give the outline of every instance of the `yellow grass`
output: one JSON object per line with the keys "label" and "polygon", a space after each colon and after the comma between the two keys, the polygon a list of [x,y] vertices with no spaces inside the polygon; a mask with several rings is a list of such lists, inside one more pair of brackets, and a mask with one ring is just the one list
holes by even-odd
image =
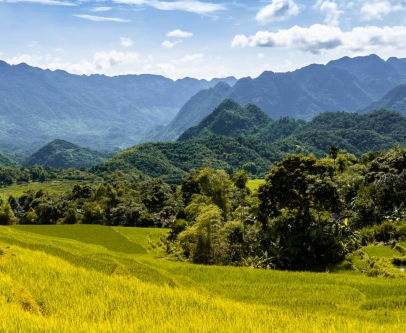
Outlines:
{"label": "yellow grass", "polygon": [[[406,282],[402,280],[369,278],[359,274],[292,273],[231,267],[207,267],[176,262],[156,258],[150,253],[133,253],[115,252],[99,244],[83,243],[71,238],[53,237],[27,231],[22,228],[0,227],[0,332],[202,332],[401,332],[405,326]],[[118,231],[130,241],[136,241],[148,248],[150,234],[144,229],[123,228]],[[112,228],[106,227],[98,232],[110,234]]]}

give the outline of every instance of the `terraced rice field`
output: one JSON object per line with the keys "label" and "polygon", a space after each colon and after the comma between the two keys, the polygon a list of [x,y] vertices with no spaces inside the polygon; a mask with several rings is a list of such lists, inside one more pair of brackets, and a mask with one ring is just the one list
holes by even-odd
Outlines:
{"label": "terraced rice field", "polygon": [[2,311],[0,322],[0,332],[387,332],[401,331],[405,328],[406,279],[371,278],[357,272],[323,273],[297,273],[234,267],[203,266],[165,260],[159,244],[161,235],[165,234],[165,229],[119,228],[97,226],[76,225],[72,226],[24,226],[0,227],[0,307]]}

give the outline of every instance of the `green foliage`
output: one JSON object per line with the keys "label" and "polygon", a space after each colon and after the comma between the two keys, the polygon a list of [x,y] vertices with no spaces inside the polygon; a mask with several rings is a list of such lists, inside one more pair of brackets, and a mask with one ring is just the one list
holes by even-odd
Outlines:
{"label": "green foliage", "polygon": [[13,211],[9,203],[8,202],[4,202],[0,204],[0,225],[10,225],[14,223],[16,219],[13,213]]}
{"label": "green foliage", "polygon": [[62,140],[54,140],[30,156],[24,164],[27,166],[32,166],[37,165],[55,168],[69,169],[70,168],[80,169],[84,168],[86,169],[91,167],[104,161],[107,156],[98,152],[83,148],[69,142]]}

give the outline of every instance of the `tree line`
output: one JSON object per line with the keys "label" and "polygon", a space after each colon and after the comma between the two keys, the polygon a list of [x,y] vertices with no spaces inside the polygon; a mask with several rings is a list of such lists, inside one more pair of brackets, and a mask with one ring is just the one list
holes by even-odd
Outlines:
{"label": "tree line", "polygon": [[274,164],[257,191],[251,192],[247,186],[249,172],[242,170],[230,174],[223,170],[209,167],[193,170],[183,178],[181,185],[170,185],[157,178],[144,180],[122,181],[114,179],[99,185],[75,185],[69,193],[58,195],[41,191],[29,191],[17,198],[11,196],[0,204],[0,224],[71,224],[75,223],[141,227],[163,227],[170,228],[168,236],[164,241],[168,255],[179,260],[202,264],[230,265],[297,270],[325,270],[328,266],[342,261],[347,255],[372,242],[404,239],[406,235],[406,149],[396,146],[387,151],[366,153],[358,157],[332,146],[327,157],[317,158],[313,155],[291,155]]}

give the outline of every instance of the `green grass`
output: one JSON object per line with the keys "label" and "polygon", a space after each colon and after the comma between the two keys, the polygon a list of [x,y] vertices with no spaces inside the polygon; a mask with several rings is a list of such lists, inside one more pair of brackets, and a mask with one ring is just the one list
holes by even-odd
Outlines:
{"label": "green grass", "polygon": [[19,197],[25,192],[31,190],[35,192],[40,190],[51,193],[62,194],[68,191],[71,191],[74,185],[82,183],[82,181],[64,180],[53,180],[55,181],[37,182],[32,182],[20,184],[14,184],[10,186],[2,187],[0,189],[0,198],[7,199],[11,195],[15,197]]}
{"label": "green grass", "polygon": [[[25,331],[64,332],[72,331],[101,332],[129,331],[146,332],[150,331],[167,332],[233,332],[241,330],[248,332],[392,332],[401,330],[406,324],[404,313],[406,306],[406,279],[371,278],[359,272],[321,273],[273,271],[238,267],[223,267],[195,265],[162,259],[163,251],[156,245],[166,229],[151,229],[75,225],[71,226],[24,226],[0,227],[0,305],[6,314],[5,321],[11,327],[18,321],[21,329],[9,332]],[[9,317],[15,310],[10,303],[2,303],[2,295],[7,295],[8,277],[32,293],[33,299],[47,312],[43,322],[41,318],[20,323],[24,315]],[[368,255],[389,258],[399,253],[386,246],[364,247]],[[55,319],[55,330],[29,329],[31,323],[52,324]],[[135,327],[132,321],[136,318],[141,321]],[[81,327],[83,321],[89,327]],[[147,325],[138,329],[138,325]]]}
{"label": "green grass", "polygon": [[[22,225],[11,227],[21,230],[48,236],[72,239],[80,242],[102,246],[111,251],[133,254],[143,254],[147,253],[146,248],[139,244],[131,241],[113,228],[96,225]],[[144,228],[139,231],[139,238],[146,237],[146,232]]]}
{"label": "green grass", "polygon": [[259,186],[265,183],[265,180],[263,179],[256,179],[252,180],[249,180],[247,184],[247,187],[252,191],[250,192],[254,192],[258,190]]}
{"label": "green grass", "polygon": [[391,248],[391,246],[368,246],[363,248],[363,251],[367,253],[369,257],[376,257],[389,258],[398,257],[400,256],[399,252],[398,252]]}

